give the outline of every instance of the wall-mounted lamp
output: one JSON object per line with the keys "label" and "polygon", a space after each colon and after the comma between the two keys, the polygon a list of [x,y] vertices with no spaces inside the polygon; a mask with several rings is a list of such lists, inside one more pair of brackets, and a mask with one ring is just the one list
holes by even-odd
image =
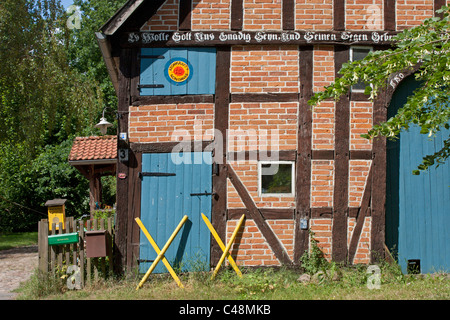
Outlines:
{"label": "wall-mounted lamp", "polygon": [[103,111],[102,117],[97,125],[94,126],[99,129],[102,135],[105,135],[109,127],[114,126],[110,123],[109,123],[105,117],[105,112],[107,108],[106,107]]}

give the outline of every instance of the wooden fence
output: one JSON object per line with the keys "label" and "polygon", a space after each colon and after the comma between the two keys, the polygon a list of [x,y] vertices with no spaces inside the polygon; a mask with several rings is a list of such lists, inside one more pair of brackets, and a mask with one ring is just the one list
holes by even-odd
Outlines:
{"label": "wooden fence", "polygon": [[[39,270],[42,272],[60,276],[65,274],[72,275],[68,272],[73,272],[73,267],[69,269],[72,266],[76,266],[81,286],[82,287],[93,280],[98,281],[100,274],[105,278],[109,276],[113,273],[113,258],[112,254],[113,232],[113,218],[83,221],[74,220],[72,216],[65,220],[64,228],[60,222],[58,228],[54,222],[50,232],[48,219],[39,220],[38,231],[39,265]],[[106,231],[107,247],[107,257],[93,258],[87,258],[86,253],[86,231],[99,231],[102,230]],[[71,233],[78,233],[79,237],[78,243],[58,245],[49,245],[49,235],[68,234]]]}

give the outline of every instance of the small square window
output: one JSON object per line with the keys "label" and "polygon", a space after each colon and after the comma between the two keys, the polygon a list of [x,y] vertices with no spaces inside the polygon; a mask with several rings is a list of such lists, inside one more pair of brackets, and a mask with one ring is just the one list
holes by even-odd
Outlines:
{"label": "small square window", "polygon": [[[350,54],[350,59],[352,62],[362,60],[372,51],[372,47],[351,47]],[[358,83],[352,86],[352,92],[364,92],[365,88],[368,84],[361,82]]]}
{"label": "small square window", "polygon": [[294,174],[294,162],[259,162],[259,180],[258,178],[259,186],[259,192],[260,196],[266,196],[270,195],[274,196],[294,196],[295,175]]}

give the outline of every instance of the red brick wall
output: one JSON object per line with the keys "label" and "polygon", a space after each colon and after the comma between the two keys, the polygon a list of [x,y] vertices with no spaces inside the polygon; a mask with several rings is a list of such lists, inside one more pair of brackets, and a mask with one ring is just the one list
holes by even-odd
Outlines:
{"label": "red brick wall", "polygon": [[230,0],[193,0],[192,21],[192,30],[229,30],[230,28],[231,15]]}
{"label": "red brick wall", "polygon": [[372,143],[371,141],[361,137],[361,134],[365,134],[372,128],[373,124],[373,103],[369,102],[361,101],[356,102],[351,102],[350,107],[350,150],[372,150]]}
{"label": "red brick wall", "polygon": [[334,146],[335,140],[334,136],[335,128],[335,103],[330,101],[326,101],[318,105],[313,108],[312,145],[314,150],[334,150]]}
{"label": "red brick wall", "polygon": [[179,0],[166,0],[166,2],[161,6],[156,15],[155,15],[140,29],[143,31],[176,31],[178,28],[178,6]]}
{"label": "red brick wall", "polygon": [[298,92],[299,88],[298,53],[297,47],[293,46],[234,46],[232,51],[231,68],[231,93],[279,93]]}
{"label": "red brick wall", "polygon": [[243,6],[244,10],[243,15],[243,30],[281,30],[282,23],[281,18],[281,1],[275,0],[243,0]]}
{"label": "red brick wall", "polygon": [[397,15],[397,30],[401,30],[413,27],[419,25],[424,19],[428,18],[433,17],[434,13],[434,0],[397,0],[397,5],[396,9]]}
{"label": "red brick wall", "polygon": [[334,46],[315,46],[314,50],[314,54],[313,79],[313,92],[323,91],[325,86],[327,86],[333,83],[335,77],[334,60]]}
{"label": "red brick wall", "polygon": [[297,145],[297,133],[298,103],[230,103],[228,146],[230,151],[267,150],[295,150]]}
{"label": "red brick wall", "polygon": [[[191,140],[194,135],[198,133],[199,137],[194,140],[204,140],[208,141],[213,139],[214,104],[165,104],[163,105],[155,105],[134,107],[130,107],[129,122],[129,140],[133,143],[149,143],[166,142],[184,140]],[[176,138],[177,135],[181,137]]]}
{"label": "red brick wall", "polygon": [[326,207],[333,207],[334,175],[334,160],[312,160],[311,187],[311,207],[315,208]]}
{"label": "red brick wall", "polygon": [[[253,220],[246,219],[230,251],[237,264],[241,266],[276,266],[280,264]],[[291,220],[269,220],[268,222],[270,227],[277,236],[280,242],[284,247],[291,259],[293,259],[294,222]],[[236,227],[239,220],[231,220],[227,222],[227,238],[230,238]]]}
{"label": "red brick wall", "polygon": [[317,242],[317,245],[321,250],[324,254],[326,259],[330,261],[331,260],[332,244],[332,219],[326,218],[320,218],[316,219],[310,219],[310,229],[314,234],[314,238]]}
{"label": "red brick wall", "polygon": [[296,25],[296,30],[333,30],[333,0],[296,0],[295,5],[296,13],[295,11]]}
{"label": "red brick wall", "polygon": [[346,30],[383,30],[383,0],[346,0],[345,6],[346,12]]}
{"label": "red brick wall", "polygon": [[[248,31],[257,30],[282,30],[282,0],[243,0],[243,29]],[[345,26],[347,30],[384,30],[384,0],[345,0]],[[230,30],[231,9],[230,0],[194,0],[192,8],[192,30]],[[295,30],[333,30],[333,0],[295,0]],[[418,25],[425,19],[434,16],[434,0],[397,0],[395,8],[390,8],[396,11],[397,30],[401,30]],[[158,11],[141,30],[146,31],[173,31],[178,29],[178,8],[179,0],[167,0]]]}

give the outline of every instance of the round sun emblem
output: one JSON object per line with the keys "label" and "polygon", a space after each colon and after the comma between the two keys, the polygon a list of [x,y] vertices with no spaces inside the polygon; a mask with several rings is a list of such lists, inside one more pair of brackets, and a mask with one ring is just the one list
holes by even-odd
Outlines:
{"label": "round sun emblem", "polygon": [[173,81],[177,83],[181,83],[186,81],[189,79],[191,72],[188,63],[181,60],[175,60],[169,64],[167,71],[169,78]]}

